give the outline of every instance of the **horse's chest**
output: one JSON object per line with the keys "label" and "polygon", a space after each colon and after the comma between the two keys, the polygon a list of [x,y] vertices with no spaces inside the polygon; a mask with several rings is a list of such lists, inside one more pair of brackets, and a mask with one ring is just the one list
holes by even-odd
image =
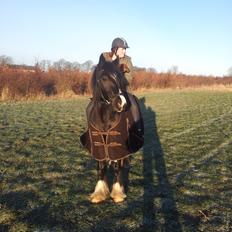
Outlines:
{"label": "horse's chest", "polygon": [[121,159],[125,157],[130,153],[128,147],[129,131],[129,127],[130,121],[128,117],[125,116],[127,115],[122,115],[117,122],[113,125],[108,130],[104,131],[100,130],[91,123],[90,122],[89,129],[89,135],[91,143],[90,142],[91,148],[91,153],[95,159],[100,160],[116,160]]}

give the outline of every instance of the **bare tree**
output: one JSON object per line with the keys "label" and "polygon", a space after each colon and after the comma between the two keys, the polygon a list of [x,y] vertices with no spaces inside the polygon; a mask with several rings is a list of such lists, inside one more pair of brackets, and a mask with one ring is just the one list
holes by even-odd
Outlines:
{"label": "bare tree", "polygon": [[178,66],[174,65],[172,67],[168,69],[168,73],[174,74],[178,74]]}
{"label": "bare tree", "polygon": [[65,60],[65,59],[61,59],[53,63],[53,67],[57,70],[62,71],[60,70],[71,69],[72,65],[72,63],[68,61]]}
{"label": "bare tree", "polygon": [[51,66],[51,61],[49,60],[42,60],[38,62],[38,66],[41,70],[46,71],[48,71]]}
{"label": "bare tree", "polygon": [[1,55],[0,58],[0,66],[8,65],[9,64],[13,64],[13,59],[10,57],[5,55]]}
{"label": "bare tree", "polygon": [[156,69],[154,67],[150,67],[145,70],[148,72],[153,73],[157,73]]}

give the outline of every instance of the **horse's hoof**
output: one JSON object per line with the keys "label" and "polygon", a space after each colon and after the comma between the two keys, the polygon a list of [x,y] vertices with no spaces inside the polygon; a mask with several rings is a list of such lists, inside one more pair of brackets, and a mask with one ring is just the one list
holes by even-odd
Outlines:
{"label": "horse's hoof", "polygon": [[122,197],[115,197],[114,199],[113,197],[113,200],[115,203],[119,203],[124,201],[126,199]]}
{"label": "horse's hoof", "polygon": [[107,185],[103,180],[99,180],[96,185],[94,193],[92,193],[90,197],[90,201],[93,203],[99,203],[106,200],[108,198],[109,194],[109,189]]}
{"label": "horse's hoof", "polygon": [[100,203],[106,200],[107,199],[101,196],[94,196],[92,197],[91,195],[90,199],[91,203],[96,203],[94,204]]}
{"label": "horse's hoof", "polygon": [[115,203],[119,203],[124,201],[126,197],[126,194],[125,194],[123,186],[120,186],[120,185],[118,182],[114,184],[110,195],[113,200]]}

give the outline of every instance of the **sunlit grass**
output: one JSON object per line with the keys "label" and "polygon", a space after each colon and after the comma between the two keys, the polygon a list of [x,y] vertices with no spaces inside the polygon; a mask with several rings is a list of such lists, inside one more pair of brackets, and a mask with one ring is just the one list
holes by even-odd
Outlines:
{"label": "sunlit grass", "polygon": [[96,180],[96,164],[80,145],[79,136],[86,129],[85,108],[88,102],[88,98],[5,103],[0,103],[0,231],[171,231],[231,231],[232,167],[232,160],[231,156],[232,144],[232,96],[231,92],[215,91],[189,91],[162,91],[137,94],[141,102],[141,107],[145,122],[145,146],[133,157],[129,176],[130,180],[127,201],[117,205],[110,200],[100,205],[94,205],[89,202],[88,196],[93,191]]}

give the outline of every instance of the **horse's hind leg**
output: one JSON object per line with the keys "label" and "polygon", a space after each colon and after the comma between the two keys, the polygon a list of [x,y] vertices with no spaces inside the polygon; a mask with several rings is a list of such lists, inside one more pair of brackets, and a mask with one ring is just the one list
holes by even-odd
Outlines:
{"label": "horse's hind leg", "polygon": [[91,194],[90,199],[92,203],[99,203],[107,199],[109,195],[109,190],[107,182],[107,175],[106,177],[107,166],[106,162],[102,161],[103,162],[98,162],[98,181],[95,187],[95,189],[93,193]]}
{"label": "horse's hind leg", "polygon": [[111,193],[110,195],[113,200],[117,203],[121,202],[125,200],[126,196],[124,188],[123,173],[123,162],[119,161],[118,161],[113,164],[115,176],[114,178],[114,182]]}

